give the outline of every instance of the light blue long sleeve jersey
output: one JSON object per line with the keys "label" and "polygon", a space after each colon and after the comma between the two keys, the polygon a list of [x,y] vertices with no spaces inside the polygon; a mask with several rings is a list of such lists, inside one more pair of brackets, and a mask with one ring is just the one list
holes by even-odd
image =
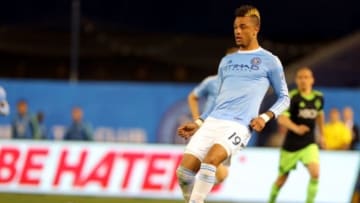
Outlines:
{"label": "light blue long sleeve jersey", "polygon": [[218,92],[219,87],[218,84],[218,80],[217,75],[213,75],[206,77],[203,81],[194,88],[192,92],[196,97],[201,98],[205,98],[205,102],[203,106],[202,113],[203,114],[209,114],[209,113],[213,108],[215,104],[216,98],[217,95],[219,91]]}
{"label": "light blue long sleeve jersey", "polygon": [[288,108],[290,102],[289,98],[287,85],[284,75],[282,64],[278,58],[268,51],[260,47],[258,49],[247,51],[239,51],[235,53],[227,55],[221,60],[218,70],[219,90],[218,96],[216,98],[215,106],[209,115],[202,115],[201,118],[212,117],[219,119],[232,120],[247,126],[249,125],[251,120],[259,115],[259,109],[263,99],[270,85],[272,86],[277,96],[277,101],[273,104],[269,110],[274,113],[276,117]]}

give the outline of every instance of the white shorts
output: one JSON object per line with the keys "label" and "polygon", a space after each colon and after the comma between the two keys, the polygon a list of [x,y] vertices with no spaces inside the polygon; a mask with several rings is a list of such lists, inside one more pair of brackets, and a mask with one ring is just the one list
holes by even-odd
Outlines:
{"label": "white shorts", "polygon": [[234,121],[216,119],[211,117],[210,117],[205,120],[203,124],[195,134],[191,138],[185,149],[185,153],[191,154],[198,158],[202,162],[210,149],[214,144],[219,144],[224,147],[229,157],[239,151],[246,146],[249,140],[251,135],[248,127]]}

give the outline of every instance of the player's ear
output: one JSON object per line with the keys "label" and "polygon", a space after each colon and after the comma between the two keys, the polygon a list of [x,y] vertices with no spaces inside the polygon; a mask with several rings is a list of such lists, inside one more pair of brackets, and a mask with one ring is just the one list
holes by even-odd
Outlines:
{"label": "player's ear", "polygon": [[257,36],[260,30],[260,26],[255,26],[255,28],[253,34],[254,37]]}
{"label": "player's ear", "polygon": [[312,85],[315,83],[315,79],[312,75],[311,79]]}

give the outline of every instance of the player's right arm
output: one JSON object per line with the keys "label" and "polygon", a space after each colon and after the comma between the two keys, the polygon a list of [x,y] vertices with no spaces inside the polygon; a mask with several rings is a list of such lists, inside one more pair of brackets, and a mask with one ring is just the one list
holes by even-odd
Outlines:
{"label": "player's right arm", "polygon": [[298,104],[293,98],[293,96],[298,92],[295,88],[295,90],[291,90],[289,94],[290,102],[289,108],[279,115],[278,120],[277,118],[278,124],[279,124],[298,135],[303,135],[311,129],[305,125],[298,125],[291,120],[291,112],[294,112],[295,108],[299,105]]}
{"label": "player's right arm", "polygon": [[208,87],[211,80],[211,78],[210,76],[206,78],[199,84],[194,88],[188,96],[188,104],[190,111],[192,115],[193,120],[200,118],[199,102],[199,98],[208,96],[209,92]]}
{"label": "player's right arm", "polygon": [[188,122],[186,123],[181,125],[177,130],[179,136],[185,139],[187,139],[189,138],[200,128],[201,124],[194,122]]}
{"label": "player's right arm", "polygon": [[203,121],[200,117],[199,102],[199,97],[198,95],[203,93],[205,88],[204,82],[205,84],[206,79],[205,79],[190,92],[188,96],[188,104],[190,112],[192,116],[193,120],[192,122],[188,122],[184,124],[181,125],[177,130],[178,135],[183,138],[186,139],[190,138],[197,130],[199,128]]}
{"label": "player's right arm", "polygon": [[188,96],[188,104],[193,120],[192,122],[188,122],[180,126],[177,131],[179,136],[180,136],[186,139],[190,138],[197,130],[201,125],[203,121],[203,120],[200,115],[199,104],[199,97],[204,96],[208,93],[207,90],[207,86],[209,81],[209,77],[207,77],[198,85],[192,90]]}
{"label": "player's right arm", "polygon": [[193,93],[195,92],[191,92],[188,96],[188,104],[193,120],[195,120],[200,117],[199,104],[198,100],[200,99]]}

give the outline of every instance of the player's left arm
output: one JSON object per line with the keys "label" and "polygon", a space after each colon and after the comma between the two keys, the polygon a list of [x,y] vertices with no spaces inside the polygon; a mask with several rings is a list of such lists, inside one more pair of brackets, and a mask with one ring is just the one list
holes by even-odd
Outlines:
{"label": "player's left arm", "polygon": [[277,99],[275,103],[270,107],[269,111],[273,113],[273,117],[275,118],[286,110],[287,110],[290,104],[289,94],[287,85],[284,73],[283,68],[279,60],[276,57],[276,66],[271,68],[268,75],[270,83],[277,97]]}
{"label": "player's left arm", "polygon": [[277,96],[277,99],[275,103],[271,106],[269,110],[261,114],[256,118],[252,120],[250,125],[254,130],[259,132],[260,131],[264,128],[266,123],[271,119],[275,118],[288,108],[290,104],[288,89],[283,70],[283,68],[279,60],[277,58],[276,63],[276,65],[269,70],[268,75],[269,80],[272,87],[274,91]]}

